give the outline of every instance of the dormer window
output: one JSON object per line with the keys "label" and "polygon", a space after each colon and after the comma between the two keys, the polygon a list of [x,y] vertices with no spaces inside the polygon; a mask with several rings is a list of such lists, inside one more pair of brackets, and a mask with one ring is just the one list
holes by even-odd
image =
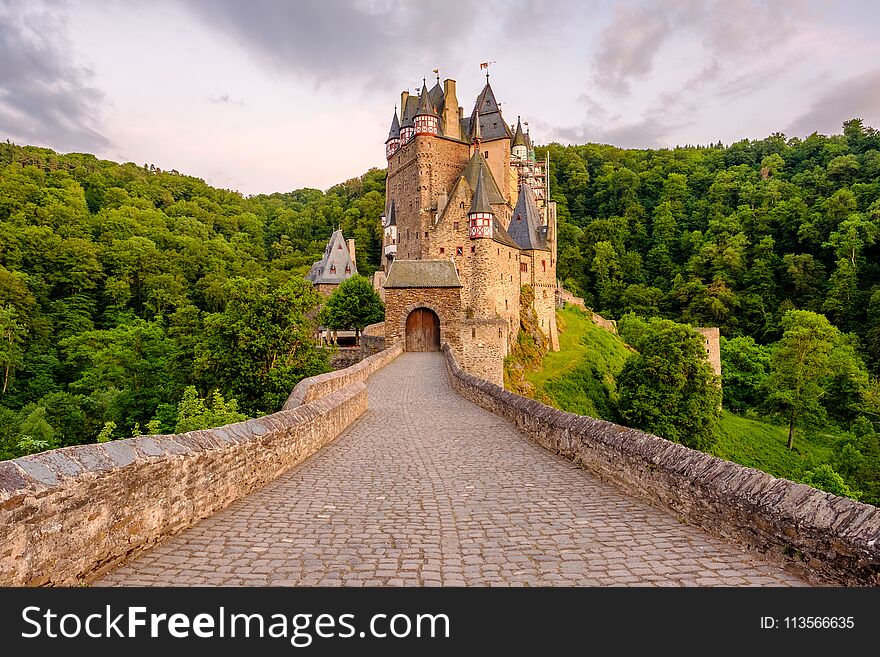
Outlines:
{"label": "dormer window", "polygon": [[330,271],[331,274],[335,274],[336,272],[336,268],[335,264],[331,264]]}
{"label": "dormer window", "polygon": [[345,273],[346,275],[350,275],[351,273],[351,269],[350,265],[346,265],[345,269]]}
{"label": "dormer window", "polygon": [[341,250],[343,245],[339,244],[338,243],[337,250]]}

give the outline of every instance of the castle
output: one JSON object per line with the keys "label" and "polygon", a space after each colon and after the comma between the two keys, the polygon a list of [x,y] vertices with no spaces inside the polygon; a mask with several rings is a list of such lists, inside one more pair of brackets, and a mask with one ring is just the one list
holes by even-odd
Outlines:
{"label": "castle", "polygon": [[424,82],[420,94],[401,93],[400,114],[395,110],[386,144],[387,171],[386,208],[383,216],[385,269],[384,293],[386,305],[385,344],[403,340],[406,350],[432,350],[447,342],[464,370],[503,386],[503,361],[519,334],[521,287],[527,285],[534,290],[534,313],[551,349],[558,350],[555,304],[557,249],[556,205],[548,197],[548,161],[537,161],[529,134],[518,117],[515,128],[505,121],[488,78],[468,116],[458,102],[455,80],[447,79],[429,89]]}

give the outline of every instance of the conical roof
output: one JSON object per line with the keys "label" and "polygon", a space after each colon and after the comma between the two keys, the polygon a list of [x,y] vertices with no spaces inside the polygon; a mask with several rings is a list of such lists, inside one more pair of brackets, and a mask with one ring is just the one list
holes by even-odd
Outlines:
{"label": "conical roof", "polygon": [[395,139],[399,139],[400,135],[400,125],[396,108],[395,106],[395,110],[388,137],[386,142]]}
{"label": "conical roof", "polygon": [[520,187],[520,193],[508,229],[509,236],[524,250],[549,250],[543,230],[543,224],[534,193],[530,186],[524,183]]}
{"label": "conical roof", "polygon": [[439,112],[443,109],[445,102],[445,94],[438,80],[429,92],[429,97],[436,110]]}
{"label": "conical roof", "polygon": [[425,115],[438,117],[437,112],[431,100],[426,86],[423,81],[423,86],[419,98],[418,108],[414,116],[420,116]]}
{"label": "conical roof", "polygon": [[[467,127],[467,134],[472,136],[478,130],[483,141],[490,141],[505,138],[512,138],[512,133],[503,118],[491,86],[487,83],[483,90],[478,96]],[[476,121],[480,126],[474,126]]]}
{"label": "conical roof", "polygon": [[414,117],[418,107],[419,99],[414,96],[408,96],[404,108],[402,108],[401,117],[402,115],[401,124],[401,128],[414,127]]}
{"label": "conical roof", "polygon": [[528,147],[527,140],[523,131],[521,121],[519,115],[518,117],[517,124],[512,144],[513,147],[517,146],[521,146]]}
{"label": "conical roof", "polygon": [[478,213],[493,213],[486,190],[482,168],[478,174],[477,182],[469,212],[469,214]]}

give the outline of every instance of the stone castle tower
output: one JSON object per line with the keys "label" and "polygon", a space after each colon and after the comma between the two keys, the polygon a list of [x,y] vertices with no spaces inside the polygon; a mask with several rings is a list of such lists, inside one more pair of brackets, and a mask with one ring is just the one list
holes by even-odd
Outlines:
{"label": "stone castle tower", "polygon": [[551,348],[558,350],[555,304],[557,236],[556,207],[547,194],[547,162],[536,161],[530,137],[518,117],[515,128],[505,121],[488,78],[470,113],[466,116],[456,96],[456,81],[448,79],[429,90],[424,83],[418,96],[402,92],[399,117],[396,108],[386,144],[387,169],[384,254],[385,258],[386,342],[403,339],[408,350],[437,349],[442,342],[448,342],[464,370],[502,385],[504,358],[520,332],[520,288],[527,284],[534,289],[534,312]]}

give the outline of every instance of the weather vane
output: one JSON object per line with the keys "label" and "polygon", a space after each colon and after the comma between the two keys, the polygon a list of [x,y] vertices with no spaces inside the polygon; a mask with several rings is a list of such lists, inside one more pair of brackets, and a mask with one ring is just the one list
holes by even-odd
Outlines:
{"label": "weather vane", "polygon": [[489,82],[489,69],[490,65],[496,63],[495,61],[490,61],[486,62],[482,62],[480,65],[481,70],[485,69],[486,73],[487,83]]}

